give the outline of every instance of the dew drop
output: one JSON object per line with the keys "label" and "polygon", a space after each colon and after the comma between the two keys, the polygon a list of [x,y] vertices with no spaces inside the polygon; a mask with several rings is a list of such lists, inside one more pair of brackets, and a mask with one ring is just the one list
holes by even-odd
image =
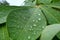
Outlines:
{"label": "dew drop", "polygon": [[43,25],[42,28],[45,28]]}
{"label": "dew drop", "polygon": [[28,36],[28,40],[29,39],[32,37]]}
{"label": "dew drop", "polygon": [[40,15],[39,13],[38,15]]}
{"label": "dew drop", "polygon": [[35,21],[38,22],[38,20]]}
{"label": "dew drop", "polygon": [[29,27],[32,28],[32,26]]}
{"label": "dew drop", "polygon": [[37,19],[40,20],[41,20],[41,18]]}
{"label": "dew drop", "polygon": [[37,26],[35,23],[33,26]]}
{"label": "dew drop", "polygon": [[35,21],[34,19],[33,22]]}

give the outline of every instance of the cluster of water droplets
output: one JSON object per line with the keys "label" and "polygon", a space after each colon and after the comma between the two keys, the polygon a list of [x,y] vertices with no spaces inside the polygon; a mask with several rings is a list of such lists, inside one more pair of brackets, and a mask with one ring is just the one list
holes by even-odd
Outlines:
{"label": "cluster of water droplets", "polygon": [[[28,26],[31,27],[27,30],[33,31],[34,29],[32,28],[37,26],[37,24],[33,23],[35,24]],[[32,22],[37,22],[41,21],[41,18],[37,17],[39,18],[36,20],[32,20]],[[37,33],[38,32],[34,31],[33,34],[36,35]],[[28,36],[28,39],[31,39],[31,36]],[[24,27],[25,30],[23,31],[26,31],[27,33],[27,31]],[[42,15],[40,14],[38,14],[38,16]],[[26,19],[25,16],[24,19]],[[44,28],[44,26],[41,27]],[[40,29],[35,29],[38,30]],[[41,28],[40,30],[42,30]]]}
{"label": "cluster of water droplets", "polygon": [[[34,26],[34,27],[38,25],[37,24],[33,24],[33,25],[31,25],[29,30],[31,31],[34,30],[33,27]],[[34,22],[38,22],[42,19],[40,18],[36,19],[38,20],[31,20]],[[33,34],[36,35],[37,32],[35,30]],[[29,39],[32,37],[28,36],[28,40]],[[37,15],[40,16],[40,14]]]}

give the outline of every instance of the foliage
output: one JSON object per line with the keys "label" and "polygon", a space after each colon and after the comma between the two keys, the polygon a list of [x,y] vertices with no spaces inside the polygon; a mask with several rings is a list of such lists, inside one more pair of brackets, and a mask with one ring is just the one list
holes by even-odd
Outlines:
{"label": "foliage", "polygon": [[14,6],[3,6],[5,5],[2,6],[1,4],[0,9],[0,40],[60,40],[60,0],[25,0],[25,5],[23,6],[18,6],[20,7]]}

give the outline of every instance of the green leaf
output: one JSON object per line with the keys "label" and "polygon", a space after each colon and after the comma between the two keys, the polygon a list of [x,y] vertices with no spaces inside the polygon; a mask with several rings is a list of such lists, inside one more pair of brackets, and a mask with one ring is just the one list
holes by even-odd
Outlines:
{"label": "green leaf", "polygon": [[9,13],[13,10],[18,8],[20,7],[14,7],[4,6],[0,6],[0,24],[7,22],[6,21],[6,19]]}
{"label": "green leaf", "polygon": [[18,9],[11,12],[8,17],[7,19],[7,23],[8,29],[10,36],[13,40],[35,40],[40,36],[41,32],[46,26],[46,20],[40,9],[35,7],[19,7],[23,9]]}
{"label": "green leaf", "polygon": [[50,4],[52,0],[38,0],[41,2],[39,3]]}
{"label": "green leaf", "polygon": [[41,8],[43,11],[47,19],[48,23],[49,24],[53,24],[60,23],[60,11],[58,11],[49,7],[41,7]]}
{"label": "green leaf", "polygon": [[54,4],[55,3],[60,1],[60,0],[52,0]]}
{"label": "green leaf", "polygon": [[0,25],[0,40],[9,40],[9,37],[6,25],[2,25],[4,24]]}
{"label": "green leaf", "polygon": [[51,24],[60,23],[60,11],[58,11],[52,8],[46,6],[42,6],[41,8],[43,12],[46,17],[49,24]]}
{"label": "green leaf", "polygon": [[41,40],[52,40],[55,35],[60,31],[60,24],[52,24],[54,25],[50,25],[46,27],[43,31],[41,36]]}
{"label": "green leaf", "polygon": [[57,36],[60,40],[60,31],[57,35]]}
{"label": "green leaf", "polygon": [[59,8],[60,10],[60,0],[59,2],[53,3],[49,5],[46,6],[48,6],[56,8]]}

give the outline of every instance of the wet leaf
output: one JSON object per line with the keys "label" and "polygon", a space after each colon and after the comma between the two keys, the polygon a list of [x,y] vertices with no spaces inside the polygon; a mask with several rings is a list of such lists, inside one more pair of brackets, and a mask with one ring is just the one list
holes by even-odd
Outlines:
{"label": "wet leaf", "polygon": [[35,7],[19,7],[23,9],[18,9],[11,12],[8,17],[7,19],[7,23],[8,29],[10,36],[13,40],[36,40],[40,35],[42,31],[46,26],[46,20],[40,9]]}

